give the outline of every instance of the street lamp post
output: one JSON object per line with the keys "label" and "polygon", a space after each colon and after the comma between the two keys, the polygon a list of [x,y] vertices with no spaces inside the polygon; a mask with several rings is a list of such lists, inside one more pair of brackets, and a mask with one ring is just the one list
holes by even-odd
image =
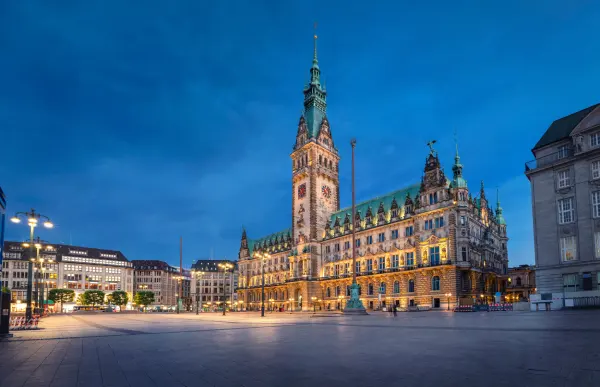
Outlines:
{"label": "street lamp post", "polygon": [[293,312],[293,306],[294,298],[292,297],[293,298],[289,298],[290,308],[290,313]]}
{"label": "street lamp post", "polygon": [[254,257],[262,259],[261,260],[261,272],[262,282],[261,289],[262,287],[261,294],[261,317],[264,317],[265,305],[264,300],[265,302],[265,275],[264,271],[265,261],[268,258],[270,258],[270,256],[267,252],[262,253],[256,252]]}
{"label": "street lamp post", "polygon": [[[34,209],[29,212],[17,212],[10,220],[14,223],[20,223],[22,219],[20,218],[25,218],[30,229],[30,259],[34,257],[34,230],[38,225],[39,221],[43,220],[44,227],[53,229],[54,225],[47,216],[36,213]],[[30,320],[32,317],[31,302],[32,304],[32,288],[33,266],[33,262],[30,260],[28,266],[27,293],[26,320]]]}
{"label": "street lamp post", "polygon": [[356,139],[352,139],[350,143],[352,150],[352,218],[351,222],[352,228],[352,276],[351,295],[350,299],[346,304],[346,310],[342,311],[347,314],[367,314],[366,310],[363,305],[359,297],[359,292],[360,288],[357,282],[356,257],[356,221],[355,223],[356,215],[355,192],[355,155]]}
{"label": "street lamp post", "polygon": [[316,312],[316,303],[317,297],[313,296],[311,298],[313,305],[313,314],[317,313]]}
{"label": "street lamp post", "polygon": [[449,312],[450,308],[450,298],[452,295],[451,293],[447,293],[445,294],[447,298],[447,309]]}
{"label": "street lamp post", "polygon": [[227,315],[226,314],[225,312],[226,304],[226,294],[225,289],[226,273],[230,270],[232,270],[232,277],[233,275],[233,264],[232,264],[228,262],[223,262],[218,264],[218,267],[222,269],[224,274],[223,277],[223,316]]}
{"label": "street lamp post", "polygon": [[199,315],[199,308],[201,300],[202,294],[202,284],[199,282],[198,277],[199,275],[202,279],[203,278],[205,273],[204,271],[196,271],[195,274],[197,283],[197,287],[199,290],[196,294],[197,300],[196,298],[197,309],[196,314]]}

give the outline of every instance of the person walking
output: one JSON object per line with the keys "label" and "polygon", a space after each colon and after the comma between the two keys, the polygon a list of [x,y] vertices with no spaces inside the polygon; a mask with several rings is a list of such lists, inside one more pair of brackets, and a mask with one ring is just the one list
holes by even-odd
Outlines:
{"label": "person walking", "polygon": [[393,310],[393,316],[396,317],[397,317],[397,306],[395,303],[392,308]]}

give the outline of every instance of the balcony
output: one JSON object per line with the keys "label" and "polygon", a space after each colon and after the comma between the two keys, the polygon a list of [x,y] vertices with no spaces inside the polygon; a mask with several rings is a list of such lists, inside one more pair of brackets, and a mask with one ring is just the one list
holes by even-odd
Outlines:
{"label": "balcony", "polygon": [[525,165],[525,173],[527,173],[537,169],[551,166],[565,159],[572,157],[574,154],[573,147],[567,147],[559,151],[536,159],[528,162]]}

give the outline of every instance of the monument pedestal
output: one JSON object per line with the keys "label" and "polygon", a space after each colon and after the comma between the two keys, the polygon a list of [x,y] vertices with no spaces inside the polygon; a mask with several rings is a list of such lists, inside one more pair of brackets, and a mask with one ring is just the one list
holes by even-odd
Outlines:
{"label": "monument pedestal", "polygon": [[343,314],[348,315],[368,315],[368,314],[359,297],[359,286],[356,282],[351,285],[351,297],[343,310]]}

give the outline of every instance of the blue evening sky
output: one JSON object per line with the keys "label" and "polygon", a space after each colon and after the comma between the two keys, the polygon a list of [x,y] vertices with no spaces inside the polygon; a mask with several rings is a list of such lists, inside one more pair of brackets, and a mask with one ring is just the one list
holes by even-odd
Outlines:
{"label": "blue evening sky", "polygon": [[[447,174],[451,173],[456,129],[466,177],[473,192],[484,179],[488,197],[495,202],[498,186],[508,225],[510,265],[533,263],[531,199],[523,164],[532,158],[530,150],[553,120],[600,101],[600,41],[598,37],[599,1],[373,1],[69,1],[38,1],[3,1],[0,5],[0,183],[7,196],[10,212],[34,208],[52,217],[58,227],[40,234],[48,241],[120,250],[130,259],[161,259],[177,265],[179,236],[183,236],[185,265],[198,258],[237,258],[242,223],[253,238],[288,227],[291,222],[291,151],[302,106],[302,91],[311,64],[313,21],[318,20],[319,61],[328,91],[328,116],[341,157],[341,206],[350,205],[350,137],[357,137],[357,200],[364,200],[419,181],[424,165],[427,141],[434,138]],[[8,225],[7,240],[28,238],[26,226]]]}

